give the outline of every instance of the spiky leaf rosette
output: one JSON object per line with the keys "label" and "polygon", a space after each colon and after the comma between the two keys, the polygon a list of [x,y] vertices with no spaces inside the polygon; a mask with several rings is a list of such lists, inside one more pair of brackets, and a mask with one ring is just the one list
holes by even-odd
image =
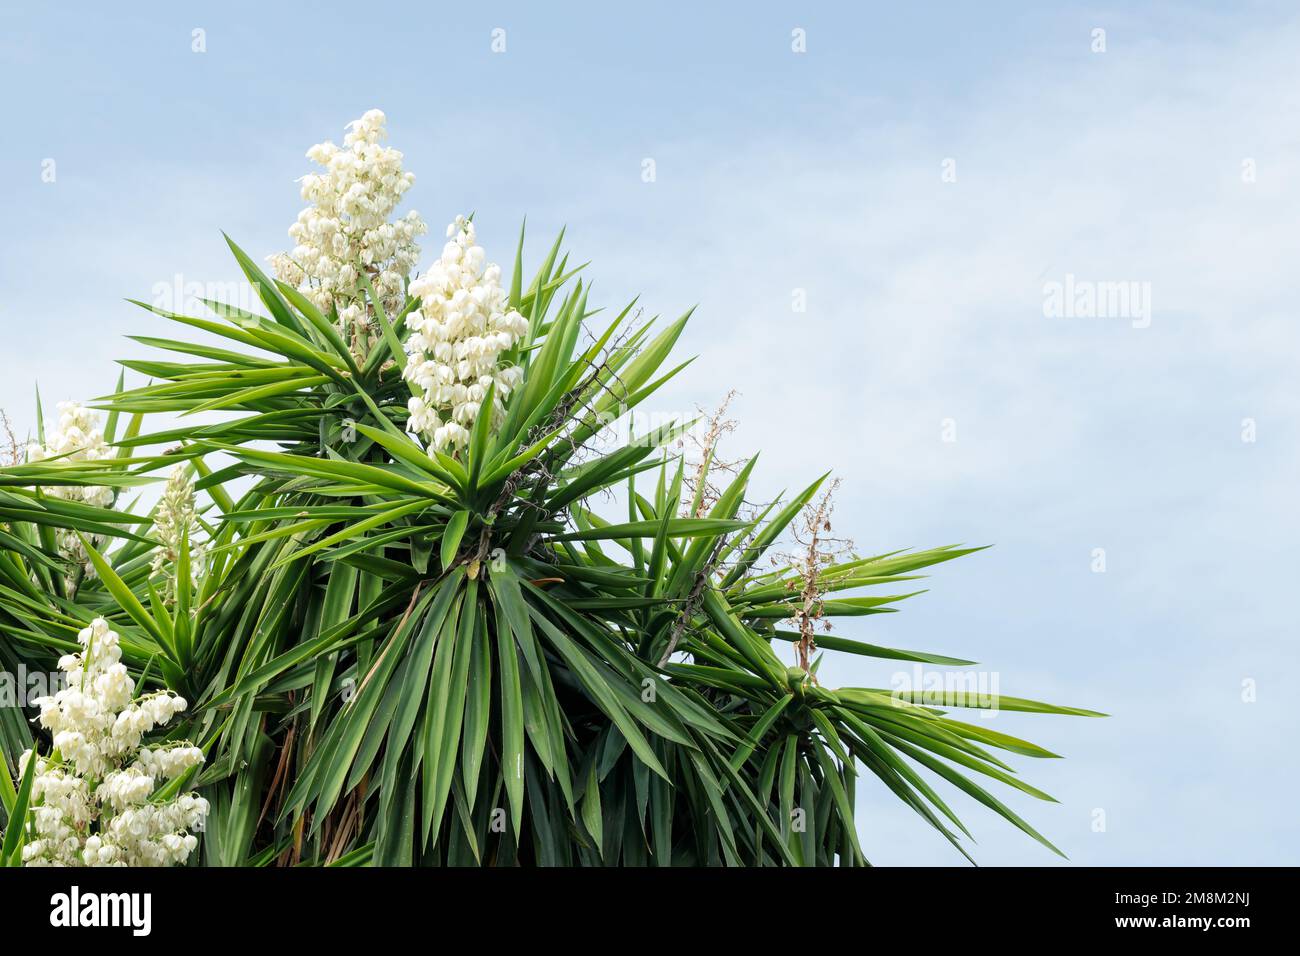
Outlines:
{"label": "spiky leaf rosette", "polygon": [[[521,370],[498,415],[479,414],[464,445],[440,450],[409,434],[405,316],[419,306],[412,295],[397,316],[366,294],[382,334],[370,355],[354,355],[327,316],[293,286],[271,281],[233,242],[231,248],[266,309],[263,316],[213,302],[214,319],[154,311],[186,334],[138,340],[179,357],[121,363],[153,383],[104,398],[116,457],[97,462],[45,462],[0,470],[0,658],[41,665],[69,649],[82,622],[103,615],[121,635],[123,658],[139,681],[168,687],[194,702],[177,733],[202,743],[208,761],[196,782],[213,806],[202,850],[208,863],[865,865],[853,813],[864,770],[960,848],[964,827],[930,781],[945,780],[1048,846],[1052,846],[976,780],[1046,799],[995,754],[1052,757],[1040,747],[945,713],[961,704],[1056,714],[1092,713],[1011,698],[911,697],[884,689],[829,689],[789,662],[802,593],[798,571],[763,560],[816,493],[820,481],[753,516],[742,509],[754,461],[732,476],[709,507],[683,509],[683,463],[666,450],[689,422],[663,426],[611,445],[609,430],[686,366],[669,361],[688,316],[657,330],[630,307],[602,323],[557,241],[529,284],[522,283],[522,235],[507,303],[527,320],[527,330],[500,360]],[[177,573],[175,599],[164,600],[151,580],[150,518],[74,502],[49,492],[70,485],[127,489],[158,478],[183,461],[196,467],[207,543],[202,574]],[[946,547],[827,563],[816,580],[820,618],[892,612],[920,570],[974,550]],[[55,531],[81,533],[97,572],[73,596],[64,591]],[[952,667],[970,662],[823,636],[823,651]],[[143,416],[223,411],[223,421],[141,433]],[[6,757],[32,745],[22,714],[6,708],[0,726]],[[615,519],[597,513],[608,499],[627,511]]]}

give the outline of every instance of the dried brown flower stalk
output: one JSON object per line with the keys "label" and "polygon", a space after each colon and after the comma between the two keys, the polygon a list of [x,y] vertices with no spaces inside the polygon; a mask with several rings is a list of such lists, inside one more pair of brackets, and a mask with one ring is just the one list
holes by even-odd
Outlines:
{"label": "dried brown flower stalk", "polygon": [[21,464],[24,456],[20,445],[13,430],[11,422],[4,410],[0,409],[0,440],[0,467],[8,467]]}
{"label": "dried brown flower stalk", "polygon": [[832,536],[831,517],[834,505],[833,498],[840,484],[839,479],[834,479],[817,500],[805,508],[800,520],[793,528],[793,535],[801,549],[785,557],[797,575],[786,583],[789,590],[800,590],[800,600],[791,616],[799,633],[796,649],[797,666],[810,673],[812,655],[816,652],[816,634],[818,627],[825,631],[831,631],[831,623],[824,618],[822,570],[853,550],[852,540]]}
{"label": "dried brown flower stalk", "polygon": [[698,459],[692,474],[682,477],[685,493],[681,507],[681,517],[705,518],[721,495],[721,491],[706,477],[711,473],[721,472],[734,475],[745,464],[745,460],[725,461],[718,458],[716,452],[721,437],[734,431],[738,424],[734,419],[726,418],[726,413],[737,392],[731,389],[709,419],[709,427],[702,438],[692,431],[685,437],[695,445],[694,457]]}

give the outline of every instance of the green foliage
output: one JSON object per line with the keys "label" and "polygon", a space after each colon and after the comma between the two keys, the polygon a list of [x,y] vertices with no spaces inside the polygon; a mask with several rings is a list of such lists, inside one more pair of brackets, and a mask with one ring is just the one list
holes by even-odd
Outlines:
{"label": "green foliage", "polygon": [[[231,247],[268,315],[209,302],[216,319],[177,315],[145,305],[164,320],[224,341],[220,346],[149,336],[136,339],[170,355],[121,363],[151,382],[104,398],[120,456],[96,463],[47,462],[0,469],[0,659],[49,669],[91,617],[105,615],[121,636],[125,661],[143,687],[165,685],[192,701],[177,734],[200,742],[208,758],[195,783],[213,804],[202,856],[208,864],[866,865],[852,813],[863,769],[956,845],[966,829],[920,771],[950,783],[1050,848],[1051,844],[968,775],[980,775],[1045,801],[993,752],[1050,758],[1040,747],[949,716],[932,702],[865,688],[829,689],[781,659],[799,635],[787,629],[799,598],[793,569],[756,570],[820,486],[820,480],[756,519],[740,515],[750,469],[736,475],[703,517],[681,518],[682,463],[664,451],[687,423],[661,427],[611,450],[590,445],[610,419],[632,411],[686,366],[668,364],[687,315],[657,332],[626,308],[585,345],[583,331],[597,318],[557,243],[527,287],[517,266],[511,297],[531,329],[512,358],[527,370],[496,432],[483,415],[460,456],[428,452],[404,430],[409,387],[399,374],[405,325],[373,303],[383,334],[372,356],[353,357],[332,323],[293,288],[270,281],[232,241]],[[182,572],[175,601],[162,601],[149,579],[150,517],[62,501],[48,492],[58,486],[105,485],[125,491],[157,479],[178,462],[193,462],[207,498],[208,557],[197,586]],[[977,550],[950,546],[827,564],[819,578],[825,617],[887,614],[909,593],[870,598],[852,593],[914,580],[918,571]],[[961,666],[967,661],[825,636],[821,648],[875,658]],[[52,531],[81,533],[96,572],[71,589]],[[11,769],[32,735],[15,707],[0,714],[0,746]],[[225,421],[145,432],[143,416],[220,410]],[[585,504],[610,491],[627,504],[627,519],[613,524]],[[1000,707],[1061,715],[1091,712],[1003,698]],[[6,787],[6,817],[27,793]]]}

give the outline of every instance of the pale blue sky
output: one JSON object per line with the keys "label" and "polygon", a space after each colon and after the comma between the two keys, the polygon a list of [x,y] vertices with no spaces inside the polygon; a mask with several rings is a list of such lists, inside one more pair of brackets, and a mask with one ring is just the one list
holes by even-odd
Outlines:
{"label": "pale blue sky", "polygon": [[[930,594],[844,630],[877,642],[979,659],[1005,692],[1109,711],[1107,721],[1000,714],[991,726],[1029,737],[1068,758],[1016,764],[1062,804],[1006,799],[1081,864],[1298,863],[1296,709],[1287,701],[1300,667],[1294,609],[1300,280],[1300,19],[1284,4],[825,4],[638,4],[372,4],[295,4],[73,4],[0,10],[0,89],[8,131],[0,158],[8,229],[0,245],[0,405],[26,427],[36,378],[48,400],[89,397],[112,388],[112,359],[140,351],[120,336],[160,327],[124,301],[177,281],[221,284],[237,278],[217,231],[222,228],[258,257],[285,247],[306,150],[370,107],[381,107],[417,181],[408,201],[435,226],[472,209],[490,256],[507,263],[525,213],[535,249],[563,224],[607,306],[640,292],[649,310],[673,315],[700,303],[681,350],[702,357],[650,411],[687,412],[737,388],[735,455],[762,448],[761,489],[799,486],[829,466],[844,480],[836,523],[864,552],[964,541],[997,547],[937,569]],[[959,862],[953,850],[869,780],[860,804],[867,855],[880,864]],[[1152,322],[1044,316],[1044,283],[1077,279],[1148,283]],[[958,795],[982,864],[1053,863],[1048,852]],[[829,658],[827,683],[889,686],[891,665]],[[806,29],[807,53],[791,52],[792,29]],[[491,53],[492,29],[506,30],[506,52]],[[1091,571],[1094,548],[1106,549],[1106,573]],[[193,29],[205,30],[206,53],[191,52]],[[1106,30],[1106,52],[1092,53],[1094,28]],[[792,310],[794,289],[806,290],[807,312]],[[656,182],[641,181],[645,158],[656,161]],[[1257,441],[1242,442],[1243,419],[1255,421]],[[1246,679],[1257,682],[1257,702],[1241,700]],[[944,419],[955,422],[956,442],[940,440]]]}

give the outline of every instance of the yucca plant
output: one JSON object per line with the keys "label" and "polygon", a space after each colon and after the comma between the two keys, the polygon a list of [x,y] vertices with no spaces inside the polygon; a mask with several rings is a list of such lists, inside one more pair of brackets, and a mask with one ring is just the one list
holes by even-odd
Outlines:
{"label": "yucca plant", "polygon": [[[818,531],[821,478],[787,499],[753,509],[745,500],[755,460],[720,479],[711,445],[690,465],[671,446],[694,422],[676,422],[611,442],[614,423],[636,423],[636,409],[687,365],[669,359],[689,316],[657,330],[630,305],[603,322],[558,240],[525,284],[522,233],[507,298],[527,325],[499,362],[521,371],[499,406],[493,383],[463,443],[440,447],[411,426],[420,390],[404,375],[419,298],[407,289],[399,311],[362,268],[351,302],[371,334],[348,334],[338,309],[323,310],[299,285],[271,279],[231,241],[230,246],[266,314],[208,301],[213,317],[186,316],[145,304],[160,318],[221,343],[143,336],[138,341],[181,357],[120,363],[150,383],[101,399],[111,454],[92,461],[51,460],[0,468],[0,662],[47,670],[92,617],[109,619],[137,684],[171,689],[191,702],[174,735],[199,742],[208,759],[185,780],[211,802],[201,860],[214,865],[293,863],[480,865],[866,865],[853,813],[863,779],[882,784],[961,850],[964,826],[930,781],[944,780],[1054,850],[1050,843],[972,778],[972,773],[1046,800],[994,753],[1053,757],[1039,746],[945,714],[954,705],[1086,716],[1092,712],[1018,699],[822,686],[814,650],[955,667],[971,662],[812,632],[822,620],[893,612],[920,570],[978,550],[956,546],[827,560],[813,543],[805,559],[775,560],[799,520]],[[158,578],[156,517],[120,505],[122,498],[181,465],[202,500],[164,587]],[[0,739],[9,768],[33,740],[27,715],[14,705],[0,712]],[[224,412],[221,423],[144,431],[145,416]],[[59,489],[112,488],[115,506],[72,500]],[[5,813],[13,812],[16,789],[3,773]],[[189,536],[205,538],[204,555],[190,555]],[[73,538],[84,550],[84,566],[65,546]]]}

